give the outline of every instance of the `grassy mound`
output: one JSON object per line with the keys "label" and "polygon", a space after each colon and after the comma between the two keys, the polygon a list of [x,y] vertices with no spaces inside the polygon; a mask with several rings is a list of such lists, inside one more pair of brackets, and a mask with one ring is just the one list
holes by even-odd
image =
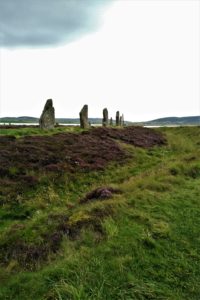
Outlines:
{"label": "grassy mound", "polygon": [[21,194],[25,189],[34,188],[41,182],[47,178],[49,172],[51,177],[57,178],[65,173],[72,174],[76,172],[87,172],[95,170],[103,170],[112,161],[120,163],[124,162],[128,156],[125,150],[113,139],[117,139],[132,144],[148,147],[158,144],[164,144],[164,138],[158,133],[148,129],[131,127],[124,129],[108,129],[98,128],[88,131],[84,131],[78,134],[74,133],[59,133],[49,136],[40,136],[36,135],[28,136],[18,139],[11,135],[0,136],[0,192],[0,202],[4,204],[14,200],[16,193]]}
{"label": "grassy mound", "polygon": [[124,129],[106,128],[97,128],[87,131],[79,131],[75,128],[60,128],[42,135],[38,128],[5,129],[0,138],[0,264],[0,299],[136,299],[199,299],[200,261],[199,219],[200,211],[199,197],[200,191],[200,165],[199,161],[200,147],[200,127],[164,128],[157,131],[138,127],[128,127]]}

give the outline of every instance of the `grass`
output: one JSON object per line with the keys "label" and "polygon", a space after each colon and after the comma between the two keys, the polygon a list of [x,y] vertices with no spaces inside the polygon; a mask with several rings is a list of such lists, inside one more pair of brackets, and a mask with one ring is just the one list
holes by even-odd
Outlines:
{"label": "grass", "polygon": [[0,136],[3,135],[13,135],[17,138],[24,137],[24,136],[41,135],[51,135],[62,132],[80,132],[83,130],[78,126],[65,126],[55,127],[54,129],[48,130],[44,130],[39,128],[35,126],[17,126],[13,126],[13,128],[4,128],[3,125],[0,129]]}
{"label": "grass", "polygon": [[[200,238],[199,234],[200,222],[200,205],[199,201],[200,189],[200,165],[199,161],[200,149],[200,127],[159,128],[169,142],[164,146],[145,149],[121,143],[121,147],[131,155],[123,164],[114,162],[102,170],[79,173],[67,174],[55,178],[47,174],[36,188],[31,188],[16,196],[15,201],[2,205],[0,213],[1,222],[0,229],[0,267],[0,299],[35,300],[72,299],[76,300],[101,299],[175,299],[199,299],[200,289]],[[89,192],[103,185],[119,189],[122,193],[117,193],[105,200],[98,199],[82,204],[78,201]],[[13,166],[9,171],[14,177],[17,171]]]}

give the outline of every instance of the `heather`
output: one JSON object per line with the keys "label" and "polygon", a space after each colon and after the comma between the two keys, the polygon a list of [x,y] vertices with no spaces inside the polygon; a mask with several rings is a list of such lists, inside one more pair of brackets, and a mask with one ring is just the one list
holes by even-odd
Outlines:
{"label": "heather", "polygon": [[195,299],[199,299],[200,259],[199,223],[200,165],[199,161],[200,127],[161,128],[156,130],[139,127],[128,127],[122,128],[93,128],[86,130],[69,127],[60,127],[46,132],[36,128],[9,128],[1,130],[0,141],[0,264],[0,299]]}

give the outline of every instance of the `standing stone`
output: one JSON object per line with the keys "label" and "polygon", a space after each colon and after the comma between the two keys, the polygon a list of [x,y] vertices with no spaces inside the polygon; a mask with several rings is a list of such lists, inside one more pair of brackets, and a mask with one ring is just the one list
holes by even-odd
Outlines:
{"label": "standing stone", "polygon": [[108,125],[108,112],[107,108],[104,108],[103,111],[103,119],[102,123],[104,127],[107,127]]}
{"label": "standing stone", "polygon": [[111,116],[110,121],[110,126],[113,126],[113,120]]}
{"label": "standing stone", "polygon": [[88,117],[88,105],[84,105],[82,109],[79,114],[80,118],[80,127],[85,129],[91,127],[89,126]]}
{"label": "standing stone", "polygon": [[120,114],[118,110],[116,113],[116,126],[119,126],[120,122]]}
{"label": "standing stone", "polygon": [[121,119],[121,125],[123,128],[125,124],[124,123],[124,114],[122,114]]}
{"label": "standing stone", "polygon": [[119,126],[122,126],[122,116],[120,116],[119,122]]}
{"label": "standing stone", "polygon": [[124,127],[124,117],[123,113],[120,117],[119,124],[120,126]]}
{"label": "standing stone", "polygon": [[52,99],[48,99],[44,107],[43,111],[39,120],[39,125],[41,129],[50,129],[54,128],[55,124],[55,110],[53,106],[53,102]]}

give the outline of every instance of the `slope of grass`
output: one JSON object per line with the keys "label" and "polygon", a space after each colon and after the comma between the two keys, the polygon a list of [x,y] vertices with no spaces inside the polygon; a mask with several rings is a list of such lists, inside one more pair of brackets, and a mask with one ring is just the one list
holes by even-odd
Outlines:
{"label": "slope of grass", "polygon": [[[166,137],[168,145],[144,149],[120,142],[120,147],[129,154],[129,159],[120,164],[116,162],[109,164],[106,169],[62,174],[56,177],[48,173],[35,188],[30,187],[21,194],[17,194],[13,202],[2,205],[0,213],[1,222],[0,229],[0,299],[86,299],[199,299],[200,289],[200,238],[199,233],[200,217],[200,127],[180,127],[159,129]],[[99,187],[111,187],[120,191],[105,199],[98,198],[83,202],[79,201],[88,193]]]}
{"label": "slope of grass", "polygon": [[82,131],[79,126],[60,126],[53,128],[55,129],[47,130],[43,130],[39,128],[37,127],[39,126],[25,126],[21,125],[23,126],[7,126],[9,128],[6,128],[6,126],[2,126],[0,128],[0,136],[3,135],[13,135],[17,138],[26,136],[39,135],[51,135],[62,132],[80,132]]}

